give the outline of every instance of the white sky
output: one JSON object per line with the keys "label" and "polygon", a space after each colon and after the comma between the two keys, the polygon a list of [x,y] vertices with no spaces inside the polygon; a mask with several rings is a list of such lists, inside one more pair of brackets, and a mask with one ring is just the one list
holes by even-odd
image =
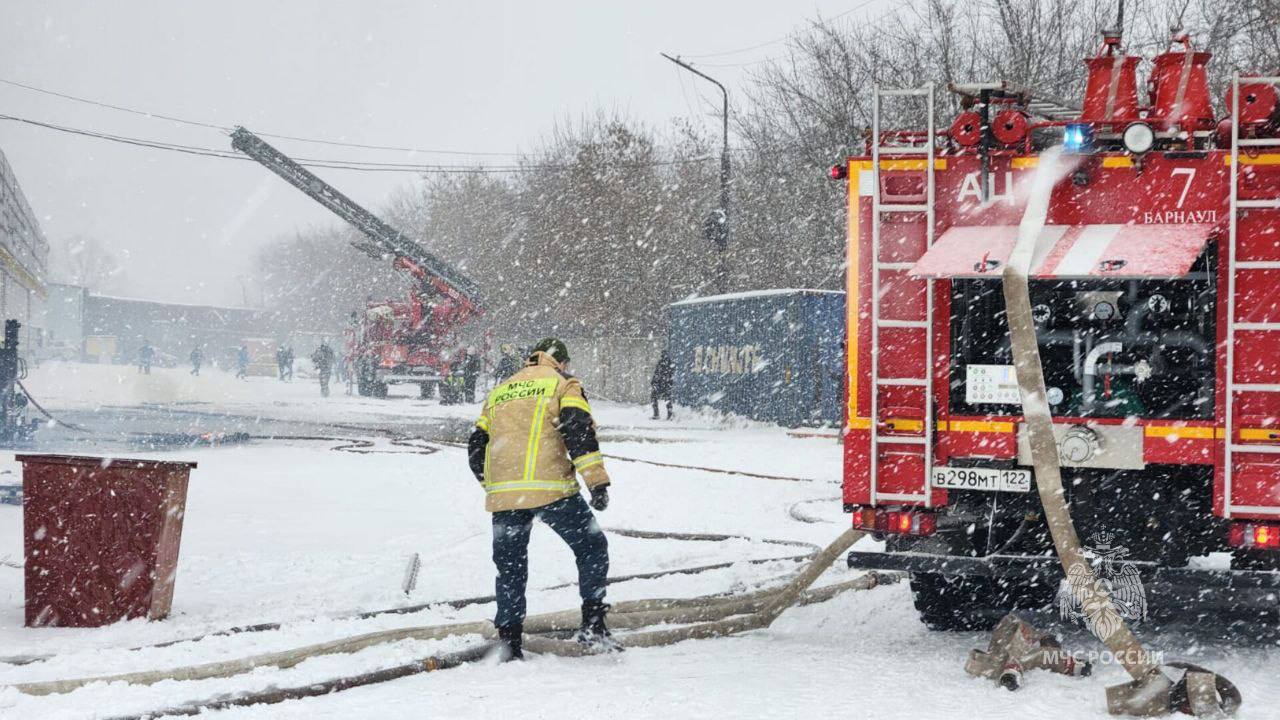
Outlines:
{"label": "white sky", "polygon": [[[657,56],[659,50],[688,56],[734,50],[781,38],[819,13],[826,18],[851,11],[850,20],[884,11],[887,0],[750,0],[611,2],[596,0],[486,0],[470,2],[245,0],[72,2],[68,0],[6,0],[0,24],[0,78],[162,114],[289,135],[420,148],[510,152],[529,147],[555,120],[606,105],[656,126],[693,113],[715,128],[715,89]],[[255,251],[271,238],[336,218],[258,165],[136,148],[0,121],[0,144],[51,241],[77,234],[94,236],[125,257],[131,294],[174,301],[240,303],[242,276],[253,264]],[[224,149],[230,141],[217,131],[105,110],[0,84],[0,113],[111,133]],[[411,175],[322,170],[321,176],[375,212]],[[454,156],[361,151],[281,141],[275,144],[290,154],[397,162],[458,162]],[[746,63],[785,51],[783,41],[745,52],[694,60],[733,89],[751,67],[712,67],[712,63]]]}

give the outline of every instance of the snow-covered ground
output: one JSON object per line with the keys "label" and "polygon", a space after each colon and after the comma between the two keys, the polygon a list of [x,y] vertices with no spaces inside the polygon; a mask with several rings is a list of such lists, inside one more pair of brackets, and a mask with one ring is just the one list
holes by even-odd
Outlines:
{"label": "snow-covered ground", "polygon": [[[488,516],[461,449],[444,444],[428,455],[388,441],[370,429],[378,453],[335,452],[332,441],[265,441],[157,455],[195,460],[172,615],[163,622],[132,621],[98,629],[27,629],[22,626],[23,589],[20,571],[0,565],[0,656],[54,653],[55,660],[24,666],[0,665],[0,684],[166,668],[237,658],[384,629],[490,618],[492,604],[356,620],[336,618],[354,612],[492,593]],[[220,718],[792,718],[1106,717],[1103,687],[1124,677],[1117,666],[1102,667],[1095,678],[1073,679],[1036,672],[1016,695],[967,677],[961,669],[969,648],[986,645],[985,635],[928,633],[916,618],[904,583],[787,611],[772,628],[733,638],[575,660],[541,657],[519,665],[477,664],[306,700],[213,713]],[[688,596],[754,588],[776,581],[797,567],[789,560],[750,565],[742,560],[790,556],[797,549],[761,542],[767,538],[826,544],[846,525],[839,506],[840,447],[830,438],[797,438],[777,428],[694,417],[670,423],[649,421],[648,408],[601,403],[597,410],[608,452],[621,457],[811,479],[795,482],[611,460],[612,506],[600,518],[606,528],[740,534],[750,538],[713,543],[610,537],[614,576],[731,561],[723,570],[615,584],[610,600]],[[477,407],[444,408],[412,396],[370,401],[340,394],[322,400],[313,382],[239,381],[219,371],[194,379],[178,368],[139,377],[131,368],[48,364],[34,372],[26,385],[53,414],[116,407],[170,407],[308,422],[407,428],[436,417],[466,424]],[[62,696],[30,697],[0,687],[1,718],[101,718],[145,712],[230,692],[294,686],[394,665],[475,642],[464,638],[437,642],[402,642],[349,655],[319,657],[287,670],[264,668],[246,676],[143,687],[95,685]],[[1240,686],[1246,699],[1241,718],[1275,718],[1280,688],[1271,664],[1278,653],[1265,647],[1239,648],[1176,637],[1162,639],[1169,654],[1219,669]],[[576,589],[537,590],[576,579],[571,555],[545,526],[536,529],[531,546],[530,612],[576,608]],[[268,620],[284,623],[284,628],[131,652],[122,649]],[[21,510],[0,504],[0,557],[22,557]],[[424,561],[417,589],[408,599],[399,591],[407,559],[415,552]],[[806,501],[804,512],[828,523],[798,523],[787,510]],[[822,584],[854,575],[837,563]],[[2,455],[0,471],[18,472],[11,455]],[[355,428],[333,433],[360,436]]]}
{"label": "snow-covered ground", "polygon": [[343,421],[431,416],[470,416],[474,410],[457,406],[440,406],[433,400],[419,401],[417,385],[391,386],[393,397],[384,400],[345,395],[345,386],[335,381],[331,386],[332,394],[327,400],[320,397],[318,382],[299,373],[294,381],[284,383],[272,377],[251,377],[240,380],[233,373],[206,367],[200,376],[191,376],[188,368],[153,368],[151,374],[144,375],[126,366],[55,362],[47,362],[32,370],[25,385],[44,405],[65,409],[92,409],[117,406],[162,405],[250,414],[267,413],[274,417]]}

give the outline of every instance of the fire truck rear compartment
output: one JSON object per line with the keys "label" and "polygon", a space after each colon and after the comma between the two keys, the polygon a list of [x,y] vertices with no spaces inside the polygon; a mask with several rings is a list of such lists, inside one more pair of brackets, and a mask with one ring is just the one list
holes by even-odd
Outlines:
{"label": "fire truck rear compartment", "polygon": [[[1207,419],[1213,417],[1215,305],[1215,287],[1211,270],[1212,251],[1205,252],[1188,277],[1174,280],[1032,280],[1031,295],[1050,403],[1056,416],[1084,418],[1114,418]],[[950,412],[957,415],[1018,415],[1018,406],[1008,402],[978,402],[966,388],[970,366],[1013,366],[1000,282],[959,279],[952,282]]]}
{"label": "fire truck rear compartment", "polygon": [[[1214,418],[1216,285],[1216,251],[1212,242],[1187,276],[1176,279],[1088,280],[1038,280],[1030,285],[1042,361],[1055,417],[1069,423],[1096,418],[1148,418],[1172,420],[1205,420]],[[1219,623],[1225,632],[1279,622],[1280,573],[1238,573],[1239,568],[1277,570],[1275,559],[1260,553],[1227,555],[1227,521],[1213,516],[1213,465],[1140,464],[1140,468],[1064,467],[1064,483],[1078,534],[1087,547],[1123,548],[1124,560],[1138,568],[1148,592],[1151,619],[1187,621],[1188,617]],[[1055,605],[1062,576],[1037,493],[951,490],[937,516],[937,533],[927,537],[889,535],[884,553],[852,552],[850,566],[911,571],[916,603],[924,621],[935,629],[987,629],[1011,609],[1050,609]],[[974,402],[966,386],[969,365],[1009,366],[1013,363],[999,282],[956,278],[950,283],[951,337],[947,408],[951,416],[1018,416],[1019,406],[1006,402]],[[949,466],[1016,468],[1017,460],[952,456]],[[1177,612],[1194,605],[1196,613]]]}
{"label": "fire truck rear compartment", "polygon": [[[1214,515],[1214,467],[1209,455],[1202,464],[1157,464],[1144,459],[1142,421],[1214,421],[1218,360],[1214,350],[1218,329],[1218,240],[1215,236],[1181,278],[1079,279],[1032,279],[1030,292],[1048,393],[1055,420],[1066,428],[1098,422],[1104,445],[1129,437],[1127,461],[1074,463],[1064,458],[1064,482],[1077,532],[1086,547],[1124,548],[1125,560],[1140,572],[1153,622],[1204,623],[1225,634],[1280,625],[1280,563],[1272,552],[1233,550],[1227,543],[1229,521]],[[1012,609],[1048,610],[1056,606],[1062,575],[1036,493],[949,490],[934,512],[938,531],[932,536],[889,535],[884,553],[854,551],[848,556],[851,567],[910,571],[917,610],[930,628],[945,630],[987,629]],[[970,393],[970,367],[1013,368],[1002,286],[998,280],[955,278],[938,283],[949,307],[948,384],[937,388],[940,418],[1011,418],[1017,426],[1021,412],[1019,399]],[[979,444],[949,455],[940,465],[1007,469],[1027,466],[1029,459]]]}

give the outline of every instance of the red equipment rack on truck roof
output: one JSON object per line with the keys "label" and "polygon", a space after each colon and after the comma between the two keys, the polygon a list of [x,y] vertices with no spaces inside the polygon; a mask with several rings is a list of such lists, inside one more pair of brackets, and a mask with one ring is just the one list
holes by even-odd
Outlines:
{"label": "red equipment rack on truck roof", "polygon": [[[962,111],[947,132],[934,128],[934,89],[877,90],[867,153],[831,170],[848,183],[848,376],[843,501],[855,524],[887,540],[885,552],[853,551],[851,566],[911,571],[916,605],[927,625],[939,629],[990,628],[1007,610],[1060,604],[1058,568],[1033,485],[999,279],[1027,206],[1027,195],[1043,151],[1058,144],[1071,170],[1054,185],[1032,265],[1031,299],[1069,500],[1080,535],[1111,559],[1119,546],[1153,598],[1167,601],[1156,615],[1194,617],[1187,603],[1275,623],[1280,585],[1280,240],[1280,77],[1235,77],[1227,117],[1215,123],[1205,69],[1211,55],[1191,49],[1189,39],[1155,59],[1149,105],[1139,107],[1136,76],[1139,58],[1123,56],[1117,35],[1108,33],[1102,52],[1086,61],[1089,74],[1083,110],[1075,117],[1000,83],[959,87]],[[925,106],[926,130],[887,131],[880,125],[886,103],[913,99]],[[1209,558],[1231,552],[1230,568]]]}
{"label": "red equipment rack on truck roof", "polygon": [[482,313],[478,288],[471,280],[400,231],[396,230],[247,129],[238,126],[231,135],[233,147],[256,161],[354,226],[370,241],[351,245],[374,258],[393,258],[393,266],[409,275],[415,283],[406,301],[369,300],[362,312],[354,312],[348,334],[347,365],[356,376],[359,395],[385,396],[388,383],[419,383],[425,398],[431,386],[449,373],[456,347],[455,334],[461,326]]}

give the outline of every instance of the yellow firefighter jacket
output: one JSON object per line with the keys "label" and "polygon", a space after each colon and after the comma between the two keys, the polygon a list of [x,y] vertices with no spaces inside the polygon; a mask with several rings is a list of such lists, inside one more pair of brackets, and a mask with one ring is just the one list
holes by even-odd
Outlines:
{"label": "yellow firefighter jacket", "polygon": [[591,414],[579,380],[561,375],[556,363],[549,355],[539,352],[534,355],[526,366],[491,391],[475,426],[490,436],[484,449],[483,484],[486,494],[486,510],[490,512],[538,508],[578,493],[579,487],[574,474],[577,470],[589,489],[610,483],[600,451],[596,450],[571,458],[559,428],[562,409],[574,408]]}

